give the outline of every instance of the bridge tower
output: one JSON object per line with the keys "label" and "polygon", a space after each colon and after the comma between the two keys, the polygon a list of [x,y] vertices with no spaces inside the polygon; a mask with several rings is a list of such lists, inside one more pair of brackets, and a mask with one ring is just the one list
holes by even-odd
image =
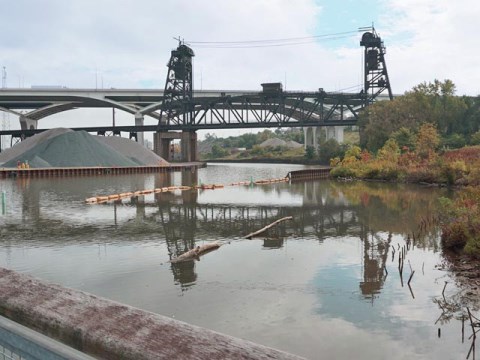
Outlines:
{"label": "bridge tower", "polygon": [[196,135],[195,131],[184,131],[180,134],[161,131],[162,125],[186,125],[190,124],[193,118],[193,110],[192,106],[193,92],[193,61],[194,53],[192,49],[180,41],[178,48],[172,51],[170,59],[167,65],[168,69],[164,92],[164,97],[160,113],[160,117],[158,125],[158,131],[154,136],[154,151],[167,160],[170,160],[170,143],[173,138],[181,140],[182,158],[183,161],[194,161],[197,159],[196,152]]}
{"label": "bridge tower", "polygon": [[361,46],[364,46],[364,92],[367,96],[365,106],[367,106],[381,93],[387,90],[391,101],[393,97],[385,60],[386,49],[383,42],[372,25],[371,31],[365,32],[362,36],[360,43]]}

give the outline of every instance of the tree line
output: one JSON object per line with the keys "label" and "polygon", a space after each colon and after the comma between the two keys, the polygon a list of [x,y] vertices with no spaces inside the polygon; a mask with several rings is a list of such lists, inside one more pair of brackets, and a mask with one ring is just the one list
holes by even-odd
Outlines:
{"label": "tree line", "polygon": [[390,101],[379,101],[369,106],[360,116],[359,122],[360,136],[360,146],[374,152],[381,148],[389,138],[394,138],[401,147],[412,147],[415,143],[415,136],[422,124],[427,123],[434,125],[437,129],[441,138],[441,147],[448,149],[480,144],[480,97],[455,96],[456,88],[454,83],[450,80],[435,80],[432,82],[419,84],[410,91]]}

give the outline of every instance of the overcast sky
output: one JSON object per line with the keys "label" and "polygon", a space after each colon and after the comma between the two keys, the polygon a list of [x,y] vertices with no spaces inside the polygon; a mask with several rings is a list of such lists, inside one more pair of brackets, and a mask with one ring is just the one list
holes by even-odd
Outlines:
{"label": "overcast sky", "polygon": [[[457,94],[480,95],[480,0],[208,0],[0,0],[0,66],[6,66],[8,87],[29,87],[33,85],[60,85],[72,88],[164,88],[169,53],[177,44],[173,37],[181,37],[187,41],[247,41],[304,37],[352,31],[374,23],[387,48],[387,65],[394,93],[401,93],[424,81],[451,79],[457,86]],[[358,90],[362,82],[362,50],[359,45],[361,33],[351,33],[349,37],[332,40],[321,40],[299,45],[234,49],[202,48],[193,45],[195,89],[237,89],[260,90],[260,83],[278,81],[286,83],[287,90],[314,90],[321,87],[328,91],[348,89]],[[67,127],[80,116],[94,116],[87,110],[75,110],[43,120],[39,127],[53,126],[56,121],[64,121]],[[124,115],[125,121],[133,123],[133,115]],[[109,112],[100,113],[107,116],[106,124],[110,123]],[[18,127],[14,120],[11,128]]]}

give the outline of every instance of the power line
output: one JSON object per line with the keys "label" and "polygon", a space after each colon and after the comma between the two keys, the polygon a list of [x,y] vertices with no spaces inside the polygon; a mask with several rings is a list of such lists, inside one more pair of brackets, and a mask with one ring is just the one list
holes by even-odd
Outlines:
{"label": "power line", "polygon": [[320,41],[335,40],[352,37],[359,32],[357,30],[351,31],[334,33],[304,37],[285,38],[264,40],[254,40],[232,41],[192,41],[186,40],[185,42],[198,48],[249,48],[268,47],[285,46],[307,44]]}

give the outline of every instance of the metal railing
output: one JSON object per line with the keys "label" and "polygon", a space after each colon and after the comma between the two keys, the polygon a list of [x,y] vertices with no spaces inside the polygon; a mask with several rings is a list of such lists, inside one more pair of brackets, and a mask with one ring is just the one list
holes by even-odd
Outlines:
{"label": "metal railing", "polygon": [[10,320],[0,316],[0,360],[93,360],[93,358],[50,338]]}

